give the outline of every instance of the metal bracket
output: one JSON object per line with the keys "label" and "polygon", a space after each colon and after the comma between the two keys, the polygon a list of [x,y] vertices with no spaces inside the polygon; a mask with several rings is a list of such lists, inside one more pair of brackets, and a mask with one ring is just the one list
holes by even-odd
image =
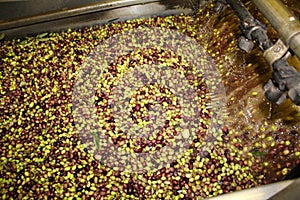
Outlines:
{"label": "metal bracket", "polygon": [[261,25],[257,25],[252,27],[250,28],[252,29],[249,29],[247,34],[246,35],[247,38],[251,40],[252,40],[252,38],[251,34],[255,31],[259,29],[266,32],[267,31],[260,26]]}
{"label": "metal bracket", "polygon": [[279,39],[273,46],[266,50],[265,50],[263,55],[267,61],[272,67],[273,63],[282,58],[286,56],[289,57],[290,55],[289,51],[288,53],[289,48],[284,44],[282,40]]}
{"label": "metal bracket", "polygon": [[226,0],[217,0],[215,4],[214,10],[218,13],[219,13],[219,14],[223,12],[227,5],[227,4]]}
{"label": "metal bracket", "polygon": [[252,40],[253,40],[252,36],[251,36],[253,32],[259,29],[263,31],[263,32],[267,32],[264,24],[263,24],[257,20],[253,18],[246,18],[248,19],[244,19],[241,23],[242,30],[244,34],[247,38],[247,39]]}
{"label": "metal bracket", "polygon": [[285,92],[280,90],[277,86],[276,87],[272,81],[273,80],[269,80],[264,86],[265,95],[270,101],[274,102],[279,105],[283,103],[287,98],[287,96]]}
{"label": "metal bracket", "polygon": [[247,52],[248,53],[253,49],[254,45],[254,43],[250,40],[243,36],[240,36],[238,43],[239,48]]}

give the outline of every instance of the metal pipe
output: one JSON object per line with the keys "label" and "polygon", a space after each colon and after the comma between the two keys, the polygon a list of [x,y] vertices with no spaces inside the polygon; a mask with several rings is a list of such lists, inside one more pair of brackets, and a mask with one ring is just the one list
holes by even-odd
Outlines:
{"label": "metal pipe", "polygon": [[234,0],[227,0],[227,2],[235,12],[240,19],[252,18],[253,20],[253,17],[250,13],[244,6],[241,2],[238,1],[238,2]]}
{"label": "metal pipe", "polygon": [[252,1],[258,8],[268,20],[278,33],[281,38],[287,46],[292,49],[296,56],[300,59],[300,23],[296,16],[290,11],[289,11],[283,3],[279,0],[252,0]]}

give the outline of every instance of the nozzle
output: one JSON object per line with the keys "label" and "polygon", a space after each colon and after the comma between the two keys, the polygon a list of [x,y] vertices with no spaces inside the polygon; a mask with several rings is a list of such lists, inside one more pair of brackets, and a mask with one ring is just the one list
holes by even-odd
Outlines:
{"label": "nozzle", "polygon": [[287,46],[294,52],[296,56],[300,59],[300,23],[296,16],[279,0],[252,0],[253,2],[268,20],[278,33],[280,37]]}

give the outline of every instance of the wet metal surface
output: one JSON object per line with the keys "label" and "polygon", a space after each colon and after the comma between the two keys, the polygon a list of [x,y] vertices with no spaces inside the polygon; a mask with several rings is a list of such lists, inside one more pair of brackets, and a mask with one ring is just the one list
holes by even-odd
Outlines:
{"label": "wet metal surface", "polygon": [[[84,5],[77,7],[75,6],[79,3],[66,4],[67,8],[59,1],[53,5],[53,3],[45,3],[50,6],[46,11],[52,11],[50,12],[42,12],[43,7],[40,7],[41,2],[35,6],[32,5],[32,1],[26,2],[19,2],[13,3],[12,7],[16,10],[12,13],[10,18],[0,21],[0,33],[4,33],[8,38],[25,36],[42,32],[49,32],[65,30],[69,28],[76,28],[85,26],[89,26],[97,24],[101,24],[141,17],[149,17],[157,15],[163,16],[165,15],[185,13],[191,13],[195,6],[194,1],[181,1],[159,0],[118,0],[116,1],[98,1],[95,3],[91,4],[91,1],[86,1]],[[19,16],[19,9],[24,9],[25,16]],[[3,17],[7,15],[6,11],[5,12],[1,11],[0,17]],[[0,3],[0,7],[5,8],[5,3]],[[30,7],[32,7],[32,12],[30,12]],[[10,10],[8,9],[0,9],[2,10]]]}
{"label": "wet metal surface", "polygon": [[61,11],[69,9],[81,7],[91,4],[109,2],[106,0],[85,0],[81,1],[75,0],[54,0],[56,1],[48,0],[0,0],[0,9],[1,7],[0,16],[0,20],[6,20],[4,21],[17,19],[32,16],[39,15],[51,12],[57,11]]}

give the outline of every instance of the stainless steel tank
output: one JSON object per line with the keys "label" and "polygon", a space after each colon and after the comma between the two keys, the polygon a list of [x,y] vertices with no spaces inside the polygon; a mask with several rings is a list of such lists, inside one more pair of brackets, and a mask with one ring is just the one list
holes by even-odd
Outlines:
{"label": "stainless steel tank", "polygon": [[[206,188],[201,181],[215,182],[221,185],[231,181],[237,191],[229,194],[221,195],[223,192],[228,194],[230,190],[223,190],[214,199],[272,199],[296,198],[299,193],[299,179],[281,181],[299,161],[300,155],[299,137],[300,109],[289,101],[280,106],[274,105],[264,98],[262,85],[270,75],[270,69],[257,48],[250,55],[237,49],[237,39],[240,34],[238,27],[238,21],[233,12],[228,10],[221,15],[213,14],[195,34],[200,36],[207,41],[211,40],[215,43],[203,42],[208,45],[205,48],[220,66],[218,57],[223,58],[225,63],[218,69],[223,79],[226,91],[224,103],[227,109],[219,111],[226,113],[226,122],[224,126],[219,128],[223,135],[215,139],[234,146],[243,156],[242,162],[251,163],[253,175],[257,182],[251,185],[251,189],[239,187],[236,182],[228,178],[217,180],[213,178],[202,180],[194,187],[192,182],[185,184],[190,186],[189,190]],[[123,22],[127,20],[141,18],[161,17],[184,14],[197,21],[197,13],[212,5],[213,1],[197,0],[181,1],[175,0],[87,0],[83,1],[75,0],[64,1],[36,0],[4,0],[0,1],[0,33],[2,44],[6,41],[17,41],[32,37],[44,37],[42,33],[47,33],[58,32],[98,25],[102,25]],[[268,24],[272,39],[278,38],[276,31],[283,32],[283,37],[294,51],[299,54],[299,40],[286,33],[289,28],[294,29],[289,25],[275,19],[278,14],[290,19],[288,15],[289,11],[285,9],[268,10],[269,7],[263,7],[265,2],[253,1],[265,14],[269,20],[275,20],[275,30]],[[15,156],[8,149],[14,148],[4,138],[1,142],[8,146],[3,151],[11,153],[4,155],[2,168],[14,174],[16,164],[10,164],[10,158]],[[24,175],[18,175],[6,179],[17,179],[16,183],[24,181],[24,189],[30,191],[29,186],[26,185],[34,175],[32,171],[26,172],[28,166],[24,160]],[[55,178],[57,181],[66,177],[70,179],[76,175],[76,167],[70,174],[61,169],[62,178]],[[247,1],[247,6],[255,15],[264,20],[251,3]],[[292,57],[289,62],[300,68],[299,59]],[[299,16],[299,4],[289,4]],[[279,140],[283,134],[287,134],[292,140]],[[135,186],[126,186],[127,193],[136,190]],[[202,155],[208,163],[215,158],[206,155]],[[155,174],[158,178],[154,180],[166,185],[161,178],[160,174]],[[1,190],[19,191],[13,186]],[[219,45],[218,54],[209,52]],[[0,52],[0,59],[4,59],[8,54],[6,49],[2,56]],[[38,170],[47,171],[47,163]],[[11,129],[6,128],[0,133],[7,134]],[[160,186],[155,188],[151,188],[150,193],[159,190]],[[194,178],[187,175],[183,182]],[[181,189],[176,189],[178,195],[183,194]],[[37,189],[41,184],[29,185]],[[225,172],[216,171],[217,174],[227,173],[224,167]],[[229,154],[226,160],[234,159]],[[106,179],[100,176],[93,180],[93,182],[101,178]],[[223,97],[211,96],[217,100]],[[273,176],[277,177],[269,181],[267,179]],[[74,192],[83,191],[77,187]],[[213,38],[214,34],[223,38]],[[215,174],[214,169],[210,169],[210,173]],[[132,178],[125,180],[131,184]],[[176,188],[179,183],[174,178]],[[134,198],[144,198],[141,194]],[[276,147],[280,148],[281,153],[276,151]],[[122,198],[114,195],[109,198]],[[94,198],[105,199],[99,195]],[[46,141],[50,136],[45,133]],[[293,145],[293,149],[289,150],[289,145]],[[5,112],[5,116],[13,113]],[[281,158],[285,162],[278,163]],[[72,170],[72,166],[68,166],[68,170]],[[237,166],[236,172],[241,174]],[[272,167],[277,168],[271,173]],[[8,72],[3,68],[6,74],[14,72]],[[113,191],[118,194],[118,188]],[[189,197],[182,195],[182,199]],[[222,34],[222,32],[231,34],[230,35]],[[63,185],[61,190],[68,186]],[[5,64],[2,60],[0,66]],[[216,196],[211,194],[206,197]],[[37,71],[38,75],[43,71]],[[205,172],[209,178],[209,172]],[[115,177],[121,176],[116,173]],[[202,198],[193,196],[195,199]],[[225,154],[223,149],[221,155]],[[12,107],[18,103],[10,105]],[[106,185],[110,183],[100,183]],[[171,195],[168,199],[173,199]],[[6,178],[1,179],[5,182]],[[171,191],[165,191],[166,194]]]}

